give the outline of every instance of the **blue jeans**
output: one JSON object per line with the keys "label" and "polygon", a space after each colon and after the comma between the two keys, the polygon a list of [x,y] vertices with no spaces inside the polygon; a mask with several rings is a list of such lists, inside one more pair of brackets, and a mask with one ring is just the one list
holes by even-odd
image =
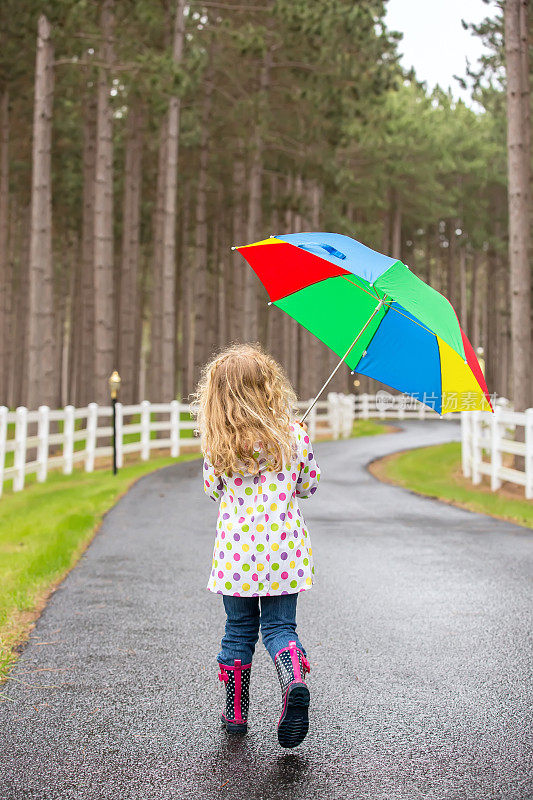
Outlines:
{"label": "blue jeans", "polygon": [[259,636],[260,627],[263,642],[273,661],[278,651],[288,646],[289,641],[295,641],[298,647],[306,654],[296,632],[296,610],[298,594],[258,597],[237,597],[230,595],[224,595],[223,600],[227,616],[224,636],[221,641],[221,650],[217,656],[218,662],[232,667],[235,659],[240,659],[243,665],[251,662]]}

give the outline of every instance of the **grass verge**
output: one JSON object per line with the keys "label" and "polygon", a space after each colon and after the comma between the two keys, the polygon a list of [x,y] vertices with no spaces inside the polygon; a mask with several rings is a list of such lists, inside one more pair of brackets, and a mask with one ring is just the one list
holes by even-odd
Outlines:
{"label": "grass verge", "polygon": [[473,486],[471,482],[463,477],[461,471],[461,447],[459,443],[447,443],[440,445],[399,452],[373,462],[369,467],[371,473],[381,480],[401,486],[422,495],[432,497],[477,512],[486,514],[533,529],[533,503],[524,498],[522,488],[508,485],[493,493],[488,485]]}
{"label": "grass verge", "polygon": [[46,484],[32,483],[23,492],[5,495],[0,502],[0,556],[1,570],[0,593],[0,681],[5,678],[21,644],[26,640],[34,622],[44,606],[49,595],[75,564],[92,539],[104,515],[130,487],[140,477],[161,467],[200,456],[194,453],[187,453],[177,458],[161,457],[123,467],[115,477],[109,470],[99,470],[92,473],[77,471],[68,476],[55,472],[49,474]]}
{"label": "grass verge", "polygon": [[363,419],[357,419],[354,423],[351,436],[356,437],[371,436],[386,433],[396,432],[401,429],[389,423],[379,422],[372,419],[365,420]]}

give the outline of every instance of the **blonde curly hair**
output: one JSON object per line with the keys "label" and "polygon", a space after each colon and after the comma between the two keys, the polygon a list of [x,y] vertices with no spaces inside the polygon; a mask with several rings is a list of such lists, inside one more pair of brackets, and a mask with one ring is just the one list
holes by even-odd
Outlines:
{"label": "blonde curly hair", "polygon": [[256,452],[259,445],[270,469],[280,471],[293,455],[294,440],[289,426],[293,420],[293,408],[296,402],[296,394],[282,367],[257,344],[234,344],[223,350],[204,367],[192,404],[192,409],[197,419],[202,451],[210,460],[217,476],[244,470],[251,474],[258,474],[259,468]]}

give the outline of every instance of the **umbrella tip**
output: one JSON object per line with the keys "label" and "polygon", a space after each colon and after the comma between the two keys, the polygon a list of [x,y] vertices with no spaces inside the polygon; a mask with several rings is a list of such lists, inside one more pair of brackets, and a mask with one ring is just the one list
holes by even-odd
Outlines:
{"label": "umbrella tip", "polygon": [[232,247],[229,249],[234,250],[236,249],[236,246],[230,246]]}
{"label": "umbrella tip", "polygon": [[272,301],[269,301],[268,304],[268,306],[271,306],[272,305]]}

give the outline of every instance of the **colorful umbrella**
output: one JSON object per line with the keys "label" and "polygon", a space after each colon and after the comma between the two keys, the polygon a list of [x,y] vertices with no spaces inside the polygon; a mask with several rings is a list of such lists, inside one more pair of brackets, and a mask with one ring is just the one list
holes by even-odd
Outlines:
{"label": "colorful umbrella", "polygon": [[344,360],[354,372],[374,378],[395,389],[413,396],[440,414],[469,409],[492,410],[486,384],[473,348],[460,326],[456,313],[448,300],[414,274],[399,260],[380,254],[351,238],[340,234],[314,232],[281,235],[236,248],[252,267],[268,292],[271,303],[282,309],[339,355],[341,360],[316,397],[316,401]]}

